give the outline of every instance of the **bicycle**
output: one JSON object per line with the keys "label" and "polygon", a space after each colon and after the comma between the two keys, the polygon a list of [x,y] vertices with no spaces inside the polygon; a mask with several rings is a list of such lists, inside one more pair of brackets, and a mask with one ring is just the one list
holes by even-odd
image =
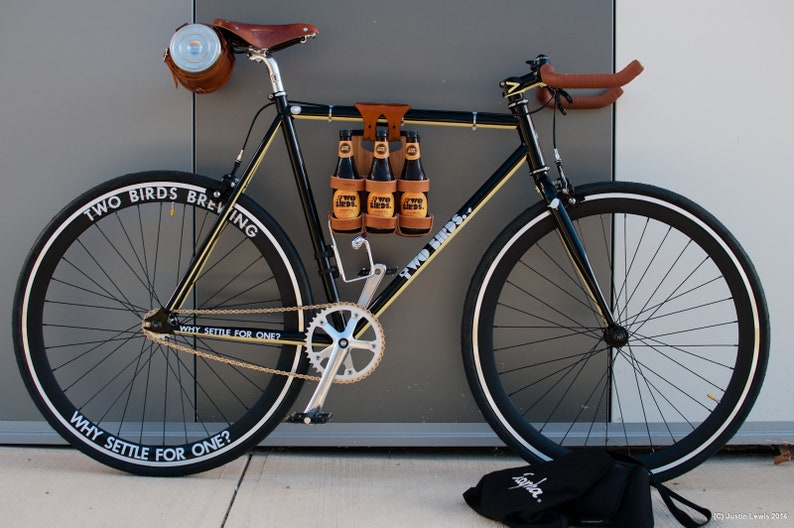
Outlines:
{"label": "bicycle", "polygon": [[[462,319],[463,362],[471,391],[487,422],[508,446],[529,461],[550,460],[580,445],[625,445],[663,481],[692,469],[724,445],[744,421],[761,387],[769,349],[768,315],[761,284],[747,255],[726,228],[699,205],[670,191],[644,184],[610,181],[574,187],[556,160],[560,175],[553,178],[541,152],[526,94],[535,89],[542,105],[557,109],[610,106],[642,68],[636,61],[615,74],[558,74],[544,55],[528,62],[530,72],[500,82],[509,113],[404,109],[395,117],[389,107],[364,120],[358,107],[289,101],[274,53],[317,36],[317,28],[304,24],[265,26],[217,20],[210,27],[219,37],[221,54],[243,54],[268,70],[274,117],[241,176],[242,151],[229,174],[215,179],[182,172],[158,171],[126,175],[101,184],[73,200],[52,221],[32,248],[20,277],[14,302],[14,345],[19,367],[31,396],[52,427],[80,451],[113,468],[144,475],[183,475],[220,466],[254,447],[283,420],[316,425],[329,419],[323,405],[333,383],[353,383],[370,376],[384,354],[385,334],[378,318],[524,163],[541,199],[505,227],[482,257],[469,286]],[[363,123],[366,131],[384,124],[398,139],[401,125],[458,126],[516,130],[519,141],[515,150],[385,286],[380,282],[393,270],[374,260],[366,235],[354,236],[351,247],[364,251],[370,264],[360,276],[347,277],[333,231],[329,242],[312,193],[294,123],[298,118]],[[315,303],[301,257],[279,224],[244,191],[279,132],[284,139],[323,286],[322,301]],[[306,380],[318,383],[306,410],[287,415]],[[364,282],[356,303],[340,299],[338,282]],[[602,94],[571,99],[565,89],[604,89]]]}

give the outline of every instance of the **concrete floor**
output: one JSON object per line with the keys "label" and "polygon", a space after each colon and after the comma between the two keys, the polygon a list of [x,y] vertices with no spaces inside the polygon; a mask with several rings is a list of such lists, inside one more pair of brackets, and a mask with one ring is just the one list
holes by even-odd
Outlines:
{"label": "concrete floor", "polygon": [[[172,479],[130,476],[105,467],[69,448],[0,447],[0,521],[4,527],[250,527],[435,527],[496,527],[503,526],[480,516],[466,505],[461,494],[488,472],[525,464],[521,459],[497,450],[313,450],[258,450],[218,469],[197,475]],[[714,520],[707,526],[794,527],[794,461],[774,466],[771,453],[721,454],[691,472],[667,484],[678,493],[714,511]],[[654,513],[657,527],[679,527],[654,491]]]}

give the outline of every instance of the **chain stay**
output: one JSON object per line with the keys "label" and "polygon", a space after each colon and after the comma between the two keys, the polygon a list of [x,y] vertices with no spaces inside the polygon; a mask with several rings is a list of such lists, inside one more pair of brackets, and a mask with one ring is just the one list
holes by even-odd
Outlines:
{"label": "chain stay", "polygon": [[[166,334],[160,334],[153,332],[146,327],[146,320],[159,310],[153,309],[144,316],[141,328],[143,333],[149,340],[172,349],[192,354],[198,357],[227,364],[233,366],[271,374],[287,376],[308,381],[320,381],[319,376],[289,372],[253,364],[238,360],[222,357],[169,341]],[[341,307],[353,307],[367,311],[355,303],[340,302],[296,307],[288,307],[249,309],[204,310],[200,309],[193,309],[175,310],[171,313],[175,315],[232,315],[282,313],[309,310],[322,310]],[[343,384],[352,384],[365,378],[375,369],[373,368],[365,375],[352,379],[334,379],[334,383]]]}

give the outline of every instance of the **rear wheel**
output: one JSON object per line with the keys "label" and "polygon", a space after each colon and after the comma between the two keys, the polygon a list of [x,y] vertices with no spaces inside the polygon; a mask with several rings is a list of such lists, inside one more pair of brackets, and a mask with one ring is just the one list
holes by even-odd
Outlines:
{"label": "rear wheel", "polygon": [[553,460],[575,445],[625,446],[663,480],[691,469],[725,444],[739,428],[757,397],[765,371],[768,351],[768,318],[761,286],[748,258],[728,231],[697,204],[664,190],[640,184],[606,183],[578,188],[579,204],[568,209],[617,323],[629,333],[627,342],[606,334],[597,310],[582,286],[557,233],[550,214],[542,204],[529,209],[502,233],[485,255],[471,283],[464,312],[463,353],[470,384],[483,414],[501,438],[528,460]]}
{"label": "rear wheel", "polygon": [[[147,340],[140,330],[144,315],[168,300],[193,256],[194,250],[218,215],[219,205],[213,200],[215,181],[184,173],[154,172],[124,176],[86,192],[54,219],[32,250],[20,279],[15,300],[14,335],[18,363],[30,393],[49,423],[69,442],[93,458],[121,470],[150,475],[178,475],[210,469],[235,458],[253,447],[283,419],[302,385],[297,378],[270,374],[198,356]],[[186,302],[185,309],[208,310],[291,307],[310,304],[308,282],[296,253],[285,234],[259,206],[242,196]],[[180,336],[170,337],[176,344],[215,356],[289,372],[304,373],[309,365],[301,346],[261,345]],[[259,315],[195,314],[179,322],[197,326],[255,326],[301,331],[305,328],[304,313],[297,311]]]}

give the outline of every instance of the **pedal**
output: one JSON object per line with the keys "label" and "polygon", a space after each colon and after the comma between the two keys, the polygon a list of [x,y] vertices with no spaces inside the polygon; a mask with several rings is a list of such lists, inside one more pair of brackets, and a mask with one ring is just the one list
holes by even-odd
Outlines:
{"label": "pedal", "polygon": [[328,422],[333,414],[321,412],[314,414],[303,412],[296,412],[286,419],[286,423],[300,423],[308,425],[317,424],[324,424]]}

